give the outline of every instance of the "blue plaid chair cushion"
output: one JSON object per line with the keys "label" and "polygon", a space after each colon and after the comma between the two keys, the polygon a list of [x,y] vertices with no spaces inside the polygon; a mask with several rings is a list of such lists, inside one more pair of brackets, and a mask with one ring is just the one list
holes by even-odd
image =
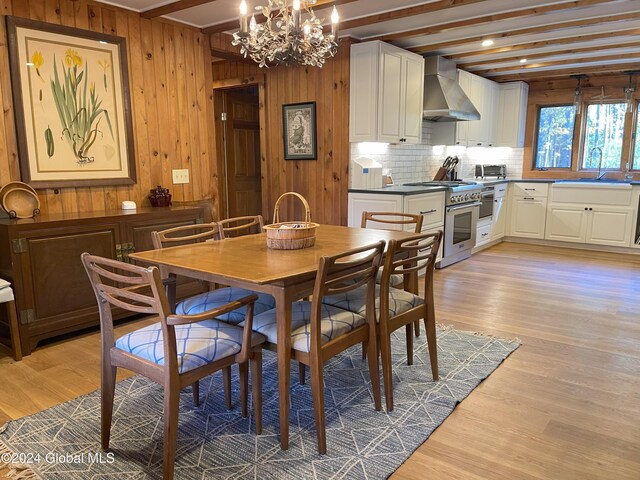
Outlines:
{"label": "blue plaid chair cushion", "polygon": [[[323,305],[321,325],[322,337],[322,343],[325,343],[355,329],[366,322],[365,318],[358,314],[328,305]],[[306,301],[301,301],[292,303],[292,348],[299,351],[310,352],[310,335],[311,303]],[[276,309],[261,313],[253,318],[253,330],[262,334],[272,343],[277,343]]]}
{"label": "blue plaid chair cushion", "polygon": [[[402,288],[404,283],[404,276],[401,274],[392,274],[390,278],[390,285],[393,287]],[[380,268],[377,273],[376,279],[376,283],[381,285],[382,278],[383,270],[384,269]]]}
{"label": "blue plaid chair cushion", "polygon": [[[225,287],[200,294],[189,298],[179,303],[176,307],[176,314],[198,314],[214,308],[222,306],[252,294],[257,294],[258,298],[254,306],[254,315],[258,314],[271,309],[275,308],[275,300],[271,295],[234,287]],[[236,325],[245,320],[246,306],[222,315],[217,318],[231,324]]]}
{"label": "blue plaid chair cushion", "polygon": [[[364,286],[343,294],[337,295],[327,296],[323,298],[323,303],[329,305],[364,315],[366,308],[366,286]],[[424,303],[422,298],[404,290],[391,288],[389,290],[389,315],[394,316],[409,310],[419,305]],[[376,318],[379,318],[380,312],[380,286],[376,284]]]}
{"label": "blue plaid chair cushion", "polygon": [[[175,326],[178,367],[180,375],[204,365],[241,352],[243,329],[215,319],[190,324]],[[116,340],[116,347],[132,354],[160,365],[164,365],[164,341],[160,323],[158,322],[125,335]],[[252,346],[260,344],[265,340],[261,334],[253,333]]]}

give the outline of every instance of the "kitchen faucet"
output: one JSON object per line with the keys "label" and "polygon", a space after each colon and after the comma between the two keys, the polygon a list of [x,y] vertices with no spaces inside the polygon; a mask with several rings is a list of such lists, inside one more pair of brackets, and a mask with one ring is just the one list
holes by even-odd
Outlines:
{"label": "kitchen faucet", "polygon": [[593,157],[594,153],[598,152],[599,154],[598,169],[598,174],[596,178],[596,180],[602,180],[602,178],[606,175],[607,171],[601,172],[603,156],[603,152],[601,147],[597,146],[596,146],[591,149],[589,157],[591,164]]}

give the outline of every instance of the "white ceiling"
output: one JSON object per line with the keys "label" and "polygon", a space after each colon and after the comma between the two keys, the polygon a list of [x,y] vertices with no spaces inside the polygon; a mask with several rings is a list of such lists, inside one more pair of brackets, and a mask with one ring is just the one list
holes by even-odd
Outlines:
{"label": "white ceiling", "polygon": [[[640,0],[611,0],[605,3],[597,0],[457,0],[461,5],[432,12],[341,30],[341,35],[348,35],[365,40],[427,27],[442,30],[438,25],[459,21],[468,23],[477,18],[485,17],[484,21],[475,25],[455,26],[431,34],[391,39],[390,43],[409,49],[413,49],[451,41],[456,43],[424,54],[456,55],[458,64],[482,61],[482,65],[473,65],[466,68],[489,77],[540,72],[540,76],[545,76],[557,69],[580,69],[620,64],[626,67],[637,65],[634,69],[640,69],[640,49],[637,44],[625,47],[625,43],[640,42]],[[205,4],[169,14],[167,18],[202,28],[213,26],[237,19],[240,0],[214,0]],[[342,22],[413,6],[447,3],[439,0],[424,1],[408,0],[356,0],[338,6]],[[496,53],[481,53],[494,48],[567,38],[577,36],[586,37],[578,43],[534,46],[512,52]],[[175,2],[177,0],[104,0],[109,3],[140,12]],[[599,18],[600,23],[558,29],[558,23]],[[492,47],[484,48],[479,45],[480,41],[464,42],[469,37],[491,38],[495,42]],[[564,5],[571,8],[531,14],[531,8]],[[507,19],[487,17],[527,9],[522,15]],[[632,18],[615,22],[606,22],[607,16],[629,14]],[[616,36],[617,31],[638,28],[637,35]],[[519,60],[528,56],[548,53],[544,58],[535,58],[522,65]],[[523,34],[504,33],[541,26],[540,30]],[[317,7],[316,12],[320,17],[329,18],[329,8]],[[589,35],[610,32],[606,38],[590,40]],[[248,0],[250,7],[266,4],[266,0]],[[596,51],[580,52],[575,50],[587,47],[600,47]],[[536,64],[563,61],[562,65],[536,66]],[[612,55],[625,55],[613,60]]]}

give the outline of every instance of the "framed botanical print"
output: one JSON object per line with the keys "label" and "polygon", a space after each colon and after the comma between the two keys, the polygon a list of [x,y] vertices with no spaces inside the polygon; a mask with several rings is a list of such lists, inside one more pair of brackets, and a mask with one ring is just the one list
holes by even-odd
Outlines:
{"label": "framed botanical print", "polygon": [[8,16],[7,26],[14,104],[17,128],[19,156],[22,180],[37,188],[50,188],[75,186],[135,184],[135,164],[125,38],[15,17]]}
{"label": "framed botanical print", "polygon": [[284,156],[285,160],[308,160],[317,158],[316,127],[316,103],[314,102],[283,105]]}

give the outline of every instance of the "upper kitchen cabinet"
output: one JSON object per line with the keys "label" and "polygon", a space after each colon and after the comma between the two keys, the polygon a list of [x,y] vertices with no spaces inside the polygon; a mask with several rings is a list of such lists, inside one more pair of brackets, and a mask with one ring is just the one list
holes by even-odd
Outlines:
{"label": "upper kitchen cabinet", "polygon": [[420,143],[424,84],[424,60],[421,56],[380,41],[375,41],[351,45],[350,77],[350,142]]}
{"label": "upper kitchen cabinet", "polygon": [[496,146],[523,147],[524,143],[524,139],[526,116],[528,93],[528,84],[521,82],[511,82],[509,83],[499,84],[496,129]]}

